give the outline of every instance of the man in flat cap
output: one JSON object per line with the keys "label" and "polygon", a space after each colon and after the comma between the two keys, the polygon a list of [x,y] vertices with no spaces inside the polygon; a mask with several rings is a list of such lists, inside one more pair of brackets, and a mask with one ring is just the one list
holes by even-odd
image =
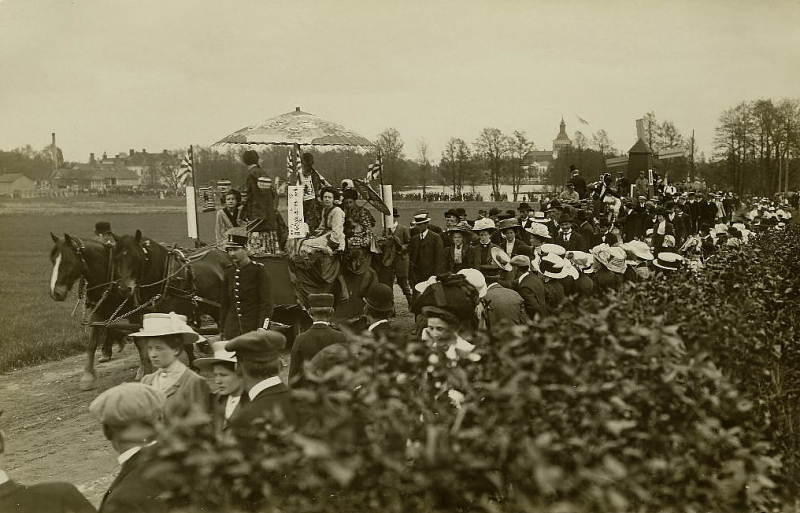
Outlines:
{"label": "man in flat cap", "polygon": [[166,396],[154,387],[138,383],[123,383],[107,390],[98,396],[90,405],[90,412],[102,424],[103,432],[117,453],[121,468],[102,500],[99,511],[103,513],[153,512],[158,513],[171,511],[163,493],[167,490],[165,476],[166,469],[160,466],[154,459],[157,431],[163,421],[166,402]]}
{"label": "man in flat cap", "polygon": [[537,316],[542,317],[546,314],[545,293],[544,284],[542,280],[536,273],[531,270],[531,261],[527,256],[521,255],[517,255],[511,259],[511,264],[514,268],[514,272],[512,276],[512,288],[518,292],[523,299],[525,311],[529,318],[533,319]]}
{"label": "man in flat cap", "polygon": [[294,422],[294,412],[292,408],[290,390],[281,380],[279,376],[282,366],[280,358],[287,340],[282,334],[273,330],[256,330],[236,337],[225,345],[225,350],[236,353],[237,363],[237,372],[241,373],[244,389],[251,400],[229,419],[229,426],[240,440],[247,441],[257,438],[257,430],[253,425],[257,419],[263,419],[269,422]]}
{"label": "man in flat cap", "polygon": [[289,376],[290,383],[293,385],[302,381],[305,362],[309,362],[318,352],[330,345],[337,343],[347,344],[347,337],[341,332],[333,328],[330,323],[334,310],[334,295],[325,293],[323,294],[310,294],[308,299],[309,305],[309,312],[313,322],[309,329],[297,336],[292,348]]}
{"label": "man in flat cap", "polygon": [[219,330],[225,340],[230,340],[240,335],[260,328],[267,329],[274,309],[274,304],[269,276],[263,264],[250,259],[246,249],[248,240],[247,236],[230,233],[225,248],[234,264],[224,270],[220,310]]}
{"label": "man in flat cap", "polygon": [[[73,513],[95,513],[95,509],[89,501],[71,484],[64,482],[58,482],[42,483],[34,485],[24,485],[11,480],[0,465],[0,512],[27,513],[56,512]],[[0,455],[4,454],[4,435],[0,430]]]}

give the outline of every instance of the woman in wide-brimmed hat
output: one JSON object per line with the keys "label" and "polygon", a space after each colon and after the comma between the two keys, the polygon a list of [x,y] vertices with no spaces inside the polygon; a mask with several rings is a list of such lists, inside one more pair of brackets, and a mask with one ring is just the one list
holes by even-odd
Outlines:
{"label": "woman in wide-brimmed hat", "polygon": [[523,239],[525,232],[519,222],[516,218],[511,218],[502,221],[498,224],[497,228],[503,239],[499,244],[502,249],[511,257],[518,255],[530,255],[531,247],[524,243]]}
{"label": "woman in wide-brimmed hat", "polygon": [[623,248],[617,247],[610,247],[604,244],[595,247],[591,251],[594,258],[594,265],[596,272],[593,277],[595,289],[601,291],[618,288],[624,281],[623,277],[626,269],[626,254]]}
{"label": "woman in wide-brimmed hat", "polygon": [[455,226],[448,228],[445,235],[450,238],[450,243],[444,249],[445,271],[455,273],[470,266],[474,258],[473,253],[473,249],[470,244],[472,235],[471,228],[468,223],[464,221],[459,223]]}
{"label": "woman in wide-brimmed hat", "polygon": [[539,267],[544,284],[545,300],[545,308],[548,314],[554,314],[559,310],[565,298],[565,294],[561,280],[567,276],[568,274],[564,267],[564,261],[561,257],[554,254],[548,254],[543,256],[539,263]]}
{"label": "woman in wide-brimmed hat", "polygon": [[648,266],[648,262],[652,261],[654,257],[646,243],[634,240],[624,244],[622,246],[626,253],[626,261],[627,267],[624,275],[625,281],[636,282],[642,281],[650,277],[652,273]]}
{"label": "woman in wide-brimmed hat", "polygon": [[210,409],[211,393],[207,382],[183,363],[180,358],[184,355],[184,345],[205,340],[186,324],[186,317],[172,312],[168,314],[155,313],[143,315],[143,326],[140,331],[129,335],[135,338],[141,338],[146,343],[148,356],[156,371],[141,378],[142,383],[156,388],[167,396],[166,411],[166,422],[171,421],[191,413],[208,413]]}
{"label": "woman in wide-brimmed hat", "polygon": [[496,230],[495,222],[492,219],[486,218],[476,220],[471,231],[478,236],[478,240],[472,245],[473,253],[473,257],[469,267],[480,269],[481,265],[493,264],[492,253],[493,248],[501,249],[497,245],[491,242],[491,236]]}
{"label": "woman in wide-brimmed hat", "polygon": [[212,423],[216,433],[221,434],[227,427],[228,420],[242,407],[242,400],[248,403],[248,395],[243,393],[243,383],[241,377],[237,374],[235,369],[237,360],[235,353],[226,351],[224,347],[227,341],[220,341],[213,344],[213,356],[195,360],[194,365],[202,371],[211,373],[213,382],[216,388],[212,402]]}

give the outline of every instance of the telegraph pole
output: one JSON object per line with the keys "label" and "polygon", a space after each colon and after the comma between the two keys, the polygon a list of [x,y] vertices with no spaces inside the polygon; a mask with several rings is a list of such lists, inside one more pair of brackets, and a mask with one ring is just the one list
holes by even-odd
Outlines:
{"label": "telegraph pole", "polygon": [[691,143],[691,151],[690,174],[690,183],[694,183],[695,173],[695,160],[694,156],[695,140],[695,132],[694,128],[692,132]]}

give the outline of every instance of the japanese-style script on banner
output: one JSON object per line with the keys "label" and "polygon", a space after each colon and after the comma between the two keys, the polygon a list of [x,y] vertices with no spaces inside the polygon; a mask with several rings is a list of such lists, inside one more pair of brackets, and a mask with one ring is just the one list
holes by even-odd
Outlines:
{"label": "japanese-style script on banner", "polygon": [[302,238],[306,235],[304,227],[303,214],[303,186],[289,186],[287,189],[288,219],[287,221],[289,234],[289,238]]}

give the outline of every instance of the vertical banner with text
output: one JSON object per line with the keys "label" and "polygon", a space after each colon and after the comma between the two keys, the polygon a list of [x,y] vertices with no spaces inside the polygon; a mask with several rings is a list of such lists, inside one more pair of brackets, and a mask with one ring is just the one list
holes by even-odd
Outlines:
{"label": "vertical banner with text", "polygon": [[288,219],[287,221],[289,234],[288,237],[294,239],[302,238],[306,236],[306,230],[304,226],[303,213],[303,190],[302,186],[295,186],[287,186],[287,204],[288,208],[287,213]]}

